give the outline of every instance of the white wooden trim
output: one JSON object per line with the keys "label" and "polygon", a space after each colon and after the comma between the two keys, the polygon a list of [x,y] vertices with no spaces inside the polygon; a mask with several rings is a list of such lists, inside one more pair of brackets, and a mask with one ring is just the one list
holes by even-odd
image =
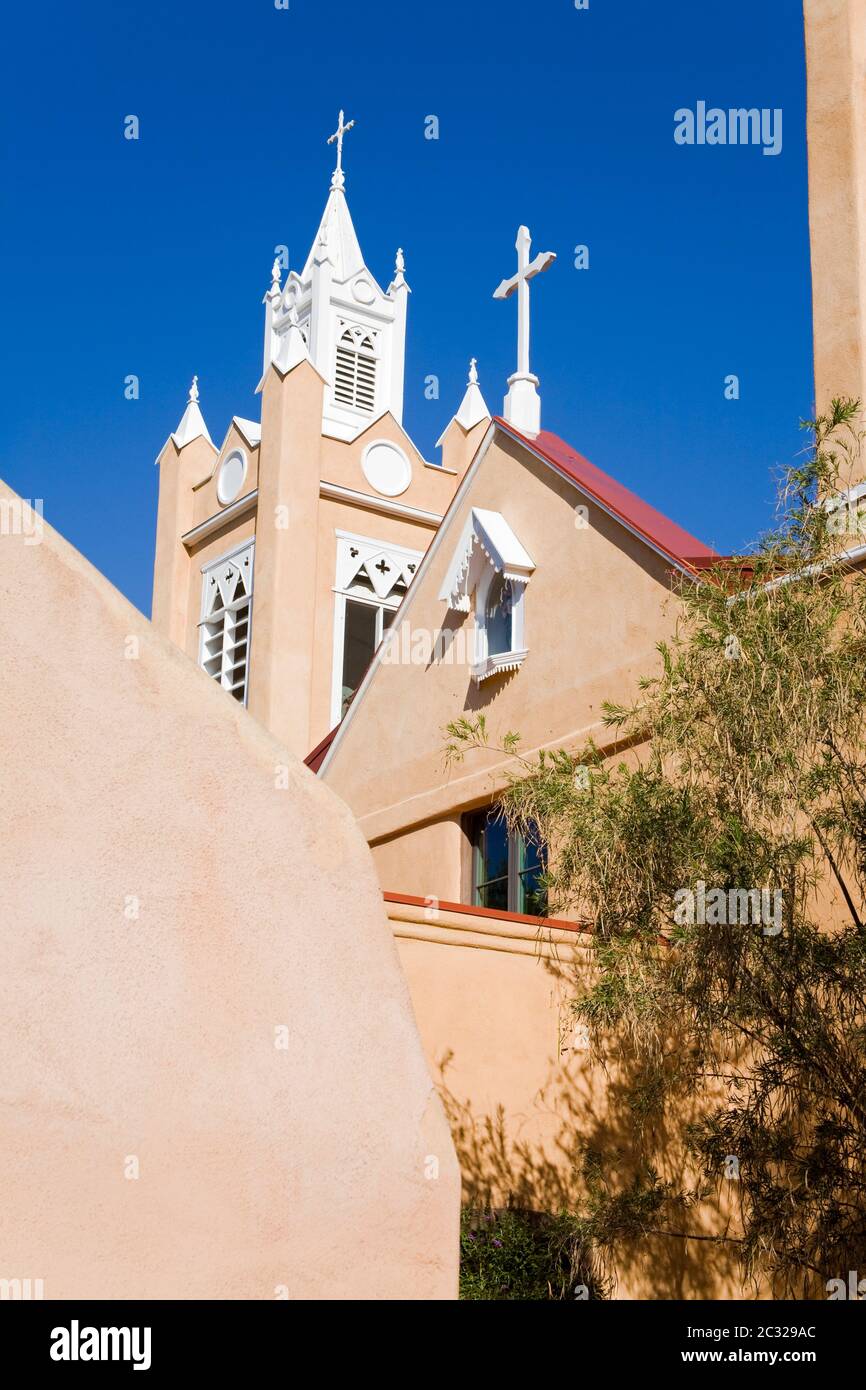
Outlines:
{"label": "white wooden trim", "polygon": [[421,509],[380,496],[374,496],[340,485],[322,480],[320,484],[320,496],[336,500],[347,501],[364,508],[385,515],[416,520],[432,527],[438,527],[443,519],[443,515]]}

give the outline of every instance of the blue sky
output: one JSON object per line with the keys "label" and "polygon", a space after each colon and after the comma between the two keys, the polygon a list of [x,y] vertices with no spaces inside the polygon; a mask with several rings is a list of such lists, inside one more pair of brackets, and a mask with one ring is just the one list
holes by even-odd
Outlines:
{"label": "blue sky", "polygon": [[[514,269],[516,227],[528,223],[536,250],[554,250],[559,261],[533,288],[533,365],[541,380],[543,424],[703,539],[727,551],[750,542],[772,519],[773,473],[803,446],[797,421],[813,408],[802,16],[799,0],[731,0],[716,6],[689,0],[593,0],[580,12],[571,0],[440,0],[435,4],[294,0],[282,11],[269,0],[199,4],[113,2],[17,7],[5,15],[2,292],[6,327],[1,474],[23,497],[42,497],[47,518],[143,610],[149,613],[157,491],[155,457],[182,413],[191,375],[199,373],[203,409],[213,438],[220,443],[233,413],[258,419],[264,295],[276,244],[285,243],[300,269],[326,200],[334,153],[324,145],[342,105],[358,125],[346,139],[347,196],[368,266],[387,285],[397,245],[404,246],[411,296],[404,422],[426,457],[461,398],[469,355],[476,355],[487,404],[497,412],[515,359],[515,306],[493,301],[493,288]],[[707,105],[783,109],[783,149],[775,158],[752,146],[678,146],[673,139],[675,110]],[[124,140],[124,116],[140,118],[140,140]],[[441,400],[424,399],[427,375],[440,377]],[[589,270],[574,269],[576,245],[589,246]],[[727,375],[739,376],[740,400],[724,399]],[[424,139],[425,116],[439,117],[439,140]],[[127,375],[140,378],[140,399],[123,398]]]}

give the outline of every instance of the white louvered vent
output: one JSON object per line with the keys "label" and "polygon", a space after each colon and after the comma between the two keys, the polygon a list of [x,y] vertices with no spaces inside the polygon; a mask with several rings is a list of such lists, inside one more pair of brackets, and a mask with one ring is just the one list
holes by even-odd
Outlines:
{"label": "white louvered vent", "polygon": [[375,406],[376,364],[374,345],[371,336],[346,328],[337,344],[334,392],[334,401],[371,413]]}
{"label": "white louvered vent", "polygon": [[203,572],[203,603],[202,608],[200,662],[203,669],[238,701],[245,704],[247,699],[253,588],[253,543],[242,550],[209,565]]}

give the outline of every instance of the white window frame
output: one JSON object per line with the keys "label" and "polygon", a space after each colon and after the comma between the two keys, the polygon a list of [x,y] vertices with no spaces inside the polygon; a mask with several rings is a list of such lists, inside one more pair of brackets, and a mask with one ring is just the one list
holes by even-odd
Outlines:
{"label": "white window frame", "polygon": [[[411,581],[406,583],[406,588],[382,597],[377,596],[353,580],[341,586],[335,582],[332,591],[334,595],[331,696],[331,727],[336,726],[342,719],[344,649],[347,599],[377,609],[376,630],[376,645],[380,644],[384,634],[384,611],[397,612]],[[361,536],[338,529],[334,531],[337,541],[337,578],[340,573],[345,550],[350,547],[358,547],[361,551],[370,550],[371,556],[381,552],[400,562],[405,583],[405,570],[407,565],[414,564],[416,573],[424,554],[398,544]]]}
{"label": "white window frame", "polygon": [[228,563],[240,568],[243,557],[248,554],[250,559],[247,595],[241,600],[233,602],[224,612],[234,612],[248,602],[247,643],[243,700],[236,702],[248,706],[251,662],[251,650],[254,612],[255,537],[252,537],[239,543],[218,557],[201,566],[200,572],[202,576],[199,630],[199,652],[198,663],[208,677],[227,691],[233,690],[228,681],[228,673],[224,660],[219,678],[205,670],[205,654],[206,626],[213,621],[213,615],[207,614],[209,582],[214,570]]}
{"label": "white window frame", "polygon": [[508,581],[511,586],[512,599],[511,622],[511,638],[509,651],[489,654],[487,627],[487,600],[493,583],[502,573],[488,562],[484,564],[475,589],[475,661],[472,667],[472,676],[477,685],[500,672],[517,670],[522,664],[528,653],[525,631],[525,598],[526,582],[512,577]]}
{"label": "white window frame", "polygon": [[[475,659],[471,669],[472,678],[477,684],[502,672],[518,670],[528,654],[525,621],[525,590],[535,570],[535,564],[502,514],[488,509],[472,507],[440,588],[439,597],[455,612],[475,614]],[[490,654],[488,644],[486,613],[490,585],[498,574],[512,585],[512,615],[511,648],[507,652]]]}

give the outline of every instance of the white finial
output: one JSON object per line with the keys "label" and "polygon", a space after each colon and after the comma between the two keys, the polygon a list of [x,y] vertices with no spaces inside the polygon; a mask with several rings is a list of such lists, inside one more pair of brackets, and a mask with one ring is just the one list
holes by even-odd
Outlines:
{"label": "white finial", "polygon": [[281,281],[281,267],[279,258],[275,258],[272,268],[272,290],[279,290]]}
{"label": "white finial", "polygon": [[470,361],[468,380],[468,385],[477,385],[478,381],[477,363],[477,359],[473,357]]}
{"label": "white finial", "polygon": [[344,135],[355,126],[354,120],[344,124],[344,113],[342,109],[339,114],[338,128],[327,140],[328,145],[337,142],[337,164],[332,179],[331,185],[332,189],[342,189],[345,183],[345,179],[342,167],[342,151]]}
{"label": "white finial", "polygon": [[529,363],[530,321],[529,280],[548,268],[557,257],[553,252],[540,253],[530,263],[529,258],[531,239],[528,227],[522,225],[517,232],[518,274],[501,282],[493,296],[496,300],[508,298],[514,291],[518,290],[518,338],[517,371],[508,380],[509,389],[504,406],[504,417],[517,428],[530,433],[538,433],[540,426],[540,399],[537,392],[538,378],[531,374]]}
{"label": "white finial", "polygon": [[197,375],[194,375],[189,393],[189,402],[197,403],[199,399],[198,380]]}
{"label": "white finial", "polygon": [[405,260],[402,247],[397,250],[395,261],[395,272],[398,274],[402,274],[405,270]]}

